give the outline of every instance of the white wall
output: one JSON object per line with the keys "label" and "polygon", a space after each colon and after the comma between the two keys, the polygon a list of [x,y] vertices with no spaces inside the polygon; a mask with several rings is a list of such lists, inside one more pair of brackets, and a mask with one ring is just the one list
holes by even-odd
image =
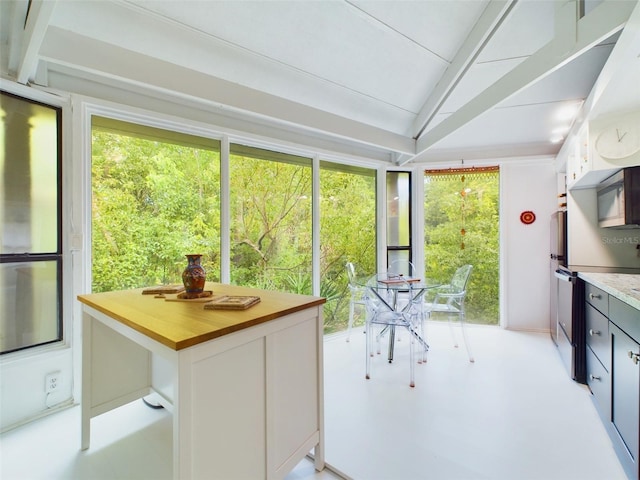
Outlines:
{"label": "white wall", "polygon": [[[3,361],[1,366],[0,395],[1,414],[0,419],[0,426],[2,430],[16,426],[69,405],[73,402],[72,392],[74,384],[71,348],[64,346],[57,348],[40,350],[38,354],[19,355]],[[46,375],[54,372],[60,372],[60,384],[56,392],[47,394],[45,390],[45,379]]]}
{"label": "white wall", "polygon": [[[501,169],[501,207],[502,283],[502,323],[505,328],[520,330],[549,331],[550,253],[550,218],[552,213],[558,209],[557,176],[554,165],[554,159],[550,157],[525,163],[502,164]],[[533,211],[536,216],[535,223],[528,225],[523,224],[519,218],[523,211]]]}

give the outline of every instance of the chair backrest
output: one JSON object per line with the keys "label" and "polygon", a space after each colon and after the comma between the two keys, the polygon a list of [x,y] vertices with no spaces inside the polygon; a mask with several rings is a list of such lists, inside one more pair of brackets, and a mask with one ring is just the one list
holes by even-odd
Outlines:
{"label": "chair backrest", "polygon": [[414,266],[411,261],[403,260],[394,260],[389,266],[387,271],[389,274],[393,274],[400,275],[400,274],[412,277],[416,277],[416,271]]}
{"label": "chair backrest", "polygon": [[451,288],[454,292],[458,293],[465,292],[467,285],[473,266],[468,264],[462,266],[457,269],[452,278],[450,284]]}

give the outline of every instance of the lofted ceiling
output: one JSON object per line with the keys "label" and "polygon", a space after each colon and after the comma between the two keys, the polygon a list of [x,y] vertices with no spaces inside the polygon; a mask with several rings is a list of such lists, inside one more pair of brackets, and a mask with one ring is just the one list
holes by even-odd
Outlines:
{"label": "lofted ceiling", "polygon": [[[342,145],[396,165],[473,158],[555,154],[599,76],[637,3],[632,0],[581,1],[517,0],[378,0],[267,1],[231,0],[203,1],[143,0],[51,1],[1,0],[0,7],[3,77],[71,92],[81,90],[73,80],[192,104],[235,120],[268,126],[274,131],[288,131]],[[569,115],[562,120],[557,116],[568,107]]]}

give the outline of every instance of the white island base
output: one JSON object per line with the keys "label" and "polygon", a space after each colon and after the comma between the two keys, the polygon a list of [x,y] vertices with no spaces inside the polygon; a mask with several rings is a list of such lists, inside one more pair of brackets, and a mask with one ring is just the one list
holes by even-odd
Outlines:
{"label": "white island base", "polygon": [[84,295],[78,298],[83,304],[83,350],[82,449],[90,448],[90,418],[155,392],[163,406],[173,413],[173,478],[178,479],[283,479],[313,448],[316,470],[324,469],[322,341],[322,298],[279,293],[214,284],[216,290],[228,290],[231,294],[260,295],[261,303],[243,312],[221,312],[203,309],[203,305],[164,301],[141,294],[140,290]]}

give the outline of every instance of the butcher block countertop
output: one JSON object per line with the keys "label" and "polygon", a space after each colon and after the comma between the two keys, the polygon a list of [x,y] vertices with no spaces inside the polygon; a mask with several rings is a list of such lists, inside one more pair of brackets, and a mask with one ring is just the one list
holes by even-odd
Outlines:
{"label": "butcher block countertop", "polygon": [[640,310],[640,274],[599,273],[593,273],[581,272],[577,275],[587,282],[599,288],[609,294],[630,305],[639,310]]}
{"label": "butcher block countertop", "polygon": [[245,310],[216,310],[204,309],[203,301],[167,301],[172,295],[166,295],[166,298],[157,298],[153,295],[142,295],[143,289],[139,289],[79,295],[78,301],[103,313],[140,332],[174,350],[180,350],[308,308],[324,304],[326,299],[319,297],[272,291],[208,282],[204,289],[213,291],[214,295],[222,294],[232,296],[260,296],[260,302]]}

